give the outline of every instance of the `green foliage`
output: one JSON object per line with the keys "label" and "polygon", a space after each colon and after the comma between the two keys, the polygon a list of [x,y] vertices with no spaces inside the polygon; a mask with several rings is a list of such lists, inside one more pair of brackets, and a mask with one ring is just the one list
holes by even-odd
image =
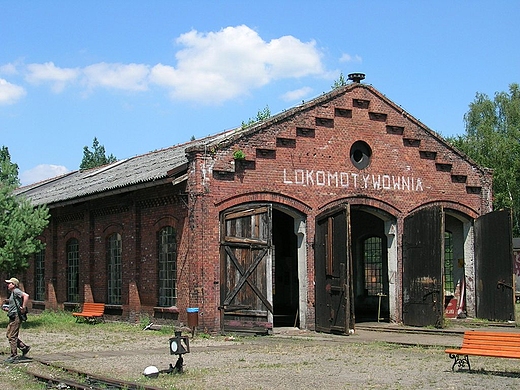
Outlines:
{"label": "green foliage", "polygon": [[258,111],[256,118],[250,118],[247,123],[243,121],[241,125],[242,129],[243,129],[253,125],[257,123],[268,119],[271,117],[271,113],[268,105],[263,109]]}
{"label": "green foliage", "polygon": [[342,72],[341,72],[339,77],[338,79],[334,81],[333,86],[332,84],[331,89],[335,89],[346,86],[348,84]]}
{"label": "green foliage", "polygon": [[493,205],[495,209],[509,208],[513,210],[513,231],[516,237],[520,234],[520,88],[518,84],[514,83],[509,86],[509,92],[497,92],[492,100],[485,94],[477,93],[475,99],[469,106],[469,111],[464,115],[466,133],[461,136],[449,138],[448,141],[482,166],[493,169],[493,190],[494,196]]}
{"label": "green foliage", "polygon": [[233,152],[233,158],[236,160],[242,160],[246,158],[245,154],[242,150],[238,149]]}
{"label": "green foliage", "polygon": [[28,199],[14,194],[14,190],[19,185],[18,172],[18,166],[10,161],[10,154],[5,146],[0,151],[0,272],[5,272],[14,275],[27,269],[29,265],[28,261],[30,256],[44,248],[43,243],[37,238],[43,231],[48,224],[49,216],[48,208],[44,206],[33,207]]}
{"label": "green foliage", "polygon": [[83,170],[93,168],[112,163],[117,161],[117,158],[111,154],[107,157],[104,146],[99,144],[99,142],[95,136],[94,141],[93,139],[92,151],[86,146],[84,146],[83,153],[83,157],[82,161],[80,165],[80,169]]}
{"label": "green foliage", "polygon": [[0,150],[0,183],[8,186],[14,189],[20,185],[18,177],[18,165],[11,162],[10,155],[7,147],[3,146]]}

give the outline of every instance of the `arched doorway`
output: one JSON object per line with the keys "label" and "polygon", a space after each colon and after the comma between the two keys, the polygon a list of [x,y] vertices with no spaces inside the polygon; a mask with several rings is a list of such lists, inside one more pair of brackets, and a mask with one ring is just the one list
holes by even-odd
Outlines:
{"label": "arched doorway", "polygon": [[354,327],[356,322],[369,321],[389,321],[397,307],[396,275],[397,265],[396,219],[383,210],[362,205],[343,204],[332,208],[319,215],[316,220],[315,256],[316,310],[316,329],[320,331],[348,334]]}
{"label": "arched doorway", "polygon": [[352,207],[351,213],[354,292],[354,302],[356,323],[367,322],[388,321],[390,316],[389,300],[388,251],[388,241],[385,232],[385,221],[374,212]]}
{"label": "arched doorway", "polygon": [[269,333],[274,326],[305,326],[307,276],[305,242],[305,217],[292,210],[280,205],[265,204],[246,204],[224,211],[221,217],[221,326],[224,331],[239,331],[259,333]]}
{"label": "arched doorway", "polygon": [[298,265],[297,236],[294,231],[295,222],[293,217],[277,209],[273,209],[273,225],[272,229],[274,249],[273,274],[273,280],[274,284],[273,291],[274,325],[276,327],[299,326],[299,288]]}

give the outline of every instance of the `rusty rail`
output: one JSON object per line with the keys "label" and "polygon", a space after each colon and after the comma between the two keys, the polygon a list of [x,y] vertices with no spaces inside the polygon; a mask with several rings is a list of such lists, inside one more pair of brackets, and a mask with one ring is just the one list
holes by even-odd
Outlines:
{"label": "rusty rail", "polygon": [[[27,374],[32,376],[38,380],[47,383],[47,388],[63,388],[63,385],[68,386],[65,388],[76,390],[160,390],[160,388],[150,386],[140,383],[129,382],[101,376],[94,375],[76,370],[65,368],[42,360],[34,359],[32,360],[44,365],[58,369],[63,371],[63,377],[58,377],[54,375],[51,377],[45,374],[36,372],[32,370],[28,369]],[[78,381],[66,378],[67,374],[71,374],[83,379],[82,381]]]}

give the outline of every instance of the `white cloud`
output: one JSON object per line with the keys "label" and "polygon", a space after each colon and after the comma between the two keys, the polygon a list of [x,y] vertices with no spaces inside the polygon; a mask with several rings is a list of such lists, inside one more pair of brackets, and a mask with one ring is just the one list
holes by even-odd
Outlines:
{"label": "white cloud", "polygon": [[4,79],[0,79],[0,104],[12,104],[16,102],[24,96],[26,95],[26,91],[23,87],[10,83]]}
{"label": "white cloud", "polygon": [[260,87],[278,79],[299,77],[323,74],[320,51],[315,47],[315,42],[304,43],[291,36],[286,36],[266,42],[253,30],[246,26],[228,27],[217,32],[201,33],[194,30],[181,35],[176,42],[184,46],[176,55],[177,67],[159,64],[151,70],[151,81],[169,89],[172,97],[180,99],[214,102],[219,102],[246,94],[252,89]]}
{"label": "white cloud", "polygon": [[352,56],[348,54],[344,53],[340,58],[339,60],[340,62],[349,63],[362,63],[362,57],[358,55]]}
{"label": "white cloud", "polygon": [[10,63],[0,66],[0,74],[13,75],[17,74],[18,73],[17,70],[16,65],[12,64],[13,63]]}
{"label": "white cloud", "polygon": [[267,42],[262,39],[258,33],[245,25],[233,27],[228,27],[216,32],[203,33],[193,30],[179,36],[175,42],[182,47],[176,54],[177,64],[157,64],[153,66],[146,64],[97,63],[81,68],[59,68],[52,62],[27,65],[26,81],[33,84],[50,83],[54,92],[62,92],[65,87],[73,83],[86,87],[89,92],[97,88],[133,91],[147,91],[150,84],[165,88],[173,99],[186,100],[216,104],[241,96],[247,95],[250,91],[280,79],[314,76],[327,77],[322,62],[322,53],[316,46],[315,41],[303,42],[292,36],[283,36]]}
{"label": "white cloud", "polygon": [[36,64],[36,63],[27,65],[27,71],[26,80],[30,83],[35,84],[39,84],[43,82],[51,82],[53,91],[57,93],[61,92],[68,84],[76,80],[80,74],[80,70],[77,68],[60,68],[55,66],[53,62],[48,62],[41,64]]}
{"label": "white cloud", "polygon": [[312,88],[308,87],[304,87],[299,89],[288,92],[281,96],[283,100],[289,102],[299,100],[307,96],[313,91]]}
{"label": "white cloud", "polygon": [[142,91],[147,90],[147,79],[149,72],[149,66],[141,64],[99,63],[84,67],[83,72],[87,85],[91,88],[99,86],[102,87],[134,91]]}
{"label": "white cloud", "polygon": [[71,171],[64,166],[47,164],[40,164],[33,168],[23,172],[20,175],[20,180],[22,185],[26,185],[39,182],[43,180],[51,178],[65,174]]}

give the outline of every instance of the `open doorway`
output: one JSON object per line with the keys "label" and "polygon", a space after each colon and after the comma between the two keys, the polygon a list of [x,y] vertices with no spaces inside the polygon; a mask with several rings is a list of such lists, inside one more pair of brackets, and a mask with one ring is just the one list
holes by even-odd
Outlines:
{"label": "open doorway", "polygon": [[354,289],[354,303],[356,323],[363,322],[370,322],[389,321],[389,304],[388,249],[387,237],[385,233],[385,221],[374,213],[351,207],[351,221]]}
{"label": "open doorway", "polygon": [[272,238],[274,246],[273,275],[273,315],[275,327],[299,327],[299,317],[298,313],[299,303],[298,255],[297,246],[297,236],[294,230],[295,221],[293,217],[277,209],[273,209],[272,214]]}
{"label": "open doorway", "polygon": [[463,222],[455,216],[446,211],[445,219],[444,242],[444,258],[443,271],[444,303],[445,317],[450,318],[466,318],[465,276],[464,247],[465,238],[464,227]]}

